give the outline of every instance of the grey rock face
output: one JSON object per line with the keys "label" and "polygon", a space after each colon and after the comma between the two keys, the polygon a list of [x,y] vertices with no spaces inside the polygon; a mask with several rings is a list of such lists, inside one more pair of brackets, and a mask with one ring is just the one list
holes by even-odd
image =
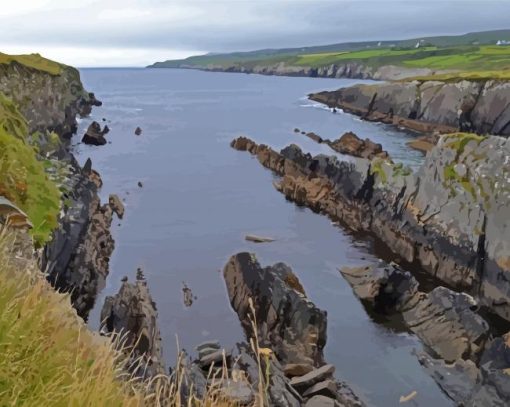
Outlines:
{"label": "grey rock face", "polygon": [[470,359],[477,360],[489,336],[489,327],[486,321],[472,310],[478,308],[473,298],[464,293],[456,293],[444,287],[437,287],[413,308],[404,312],[403,316],[407,324],[422,340],[426,344],[442,358],[449,362],[459,359]]}
{"label": "grey rock face", "polygon": [[[428,155],[423,165],[415,174],[396,164],[381,159],[367,160],[358,158],[347,162],[323,155],[313,156],[303,153],[295,144],[285,148],[279,154],[250,140],[242,141],[250,153],[257,155],[261,164],[283,176],[275,185],[288,199],[329,216],[355,231],[368,232],[384,242],[395,255],[404,260],[421,264],[423,269],[448,284],[467,291],[480,298],[481,302],[506,319],[510,320],[510,263],[508,254],[510,250],[510,166],[507,161],[510,156],[510,140],[495,136],[485,138],[480,136],[459,134],[442,136],[437,145]],[[264,155],[258,154],[263,147]]]}
{"label": "grey rock face", "polygon": [[331,107],[338,107],[368,119],[407,127],[417,131],[430,132],[435,129],[441,131],[474,131],[481,134],[510,135],[510,85],[503,81],[462,81],[451,83],[438,81],[387,83],[372,85],[357,85],[331,92],[323,92],[310,95],[311,99],[324,103]]}
{"label": "grey rock face", "polygon": [[107,296],[101,312],[102,331],[108,333],[116,332],[126,335],[126,351],[131,352],[129,369],[139,377],[148,378],[165,373],[161,344],[161,339],[157,319],[157,310],[149,291],[146,280],[139,276],[134,284],[124,280],[118,293],[114,296]]}
{"label": "grey rock face", "polygon": [[291,378],[290,384],[299,391],[301,390],[305,391],[317,383],[322,381],[333,376],[335,369],[333,365],[328,364],[323,366],[308,373],[302,376]]}

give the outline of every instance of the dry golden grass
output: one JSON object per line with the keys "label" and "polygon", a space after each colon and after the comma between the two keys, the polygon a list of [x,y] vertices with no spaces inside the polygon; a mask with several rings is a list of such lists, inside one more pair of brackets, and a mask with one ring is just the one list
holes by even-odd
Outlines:
{"label": "dry golden grass", "polygon": [[[17,253],[13,234],[3,229],[0,233],[0,406],[30,406],[45,407],[92,406],[96,407],[133,406],[194,407],[203,406],[233,407],[239,405],[225,396],[224,387],[231,381],[246,380],[246,377],[238,377],[235,369],[228,370],[225,356],[222,367],[210,369],[207,379],[210,384],[202,398],[196,398],[193,387],[183,386],[184,374],[184,354],[180,352],[175,371],[171,376],[161,375],[146,382],[127,373],[127,360],[122,344],[125,338],[118,334],[109,339],[89,330],[71,306],[69,295],[57,292],[49,285],[33,259],[27,259]],[[267,382],[262,371],[261,358],[267,358],[270,352],[259,349],[257,339],[251,341],[254,351],[258,356],[260,381],[254,406],[267,406]]]}

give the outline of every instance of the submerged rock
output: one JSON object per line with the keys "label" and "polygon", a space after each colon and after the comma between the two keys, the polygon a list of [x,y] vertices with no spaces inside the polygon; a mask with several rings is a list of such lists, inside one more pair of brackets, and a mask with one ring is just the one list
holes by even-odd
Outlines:
{"label": "submerged rock", "polygon": [[275,240],[275,239],[267,237],[265,237],[254,235],[246,235],[245,239],[248,241],[250,241],[256,243],[263,243],[274,242]]}

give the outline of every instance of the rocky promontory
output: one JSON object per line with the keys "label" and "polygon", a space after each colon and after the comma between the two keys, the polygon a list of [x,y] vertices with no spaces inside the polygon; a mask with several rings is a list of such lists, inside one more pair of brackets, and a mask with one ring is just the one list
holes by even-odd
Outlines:
{"label": "rocky promontory", "polygon": [[351,230],[367,232],[379,239],[401,261],[417,264],[428,273],[450,285],[473,294],[488,308],[505,319],[510,320],[510,274],[510,264],[508,260],[510,233],[507,222],[510,212],[510,188],[507,158],[510,154],[509,140],[495,136],[485,138],[467,134],[456,134],[442,137],[416,174],[400,165],[379,159],[369,160],[358,158],[347,162],[324,155],[313,157],[294,145],[285,148],[279,153],[264,145],[258,145],[245,137],[232,141],[233,148],[247,151],[256,156],[261,163],[283,177],[274,184],[288,199],[328,215]]}
{"label": "rocky promontory", "polygon": [[383,122],[423,133],[431,133],[435,131],[442,133],[462,131],[506,136],[510,136],[510,82],[497,80],[448,82],[431,80],[429,81],[416,81],[385,83],[370,85],[356,85],[334,91],[328,91],[311,94],[310,99],[345,111],[359,116],[366,120]]}

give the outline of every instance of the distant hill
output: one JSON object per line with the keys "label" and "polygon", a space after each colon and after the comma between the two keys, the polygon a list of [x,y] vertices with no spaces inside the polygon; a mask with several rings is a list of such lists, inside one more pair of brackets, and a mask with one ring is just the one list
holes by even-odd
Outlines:
{"label": "distant hill", "polygon": [[510,40],[510,29],[468,33],[461,35],[422,37],[400,40],[349,42],[326,45],[295,48],[271,49],[264,49],[254,51],[199,55],[179,60],[169,60],[162,62],[157,62],[150,66],[157,68],[175,68],[184,66],[203,67],[209,65],[226,66],[234,64],[243,64],[263,63],[268,64],[282,62],[293,63],[296,56],[313,54],[322,55],[329,53],[341,53],[373,49],[395,48],[399,49],[416,47],[417,44],[442,48],[478,45],[495,45],[498,40]]}

